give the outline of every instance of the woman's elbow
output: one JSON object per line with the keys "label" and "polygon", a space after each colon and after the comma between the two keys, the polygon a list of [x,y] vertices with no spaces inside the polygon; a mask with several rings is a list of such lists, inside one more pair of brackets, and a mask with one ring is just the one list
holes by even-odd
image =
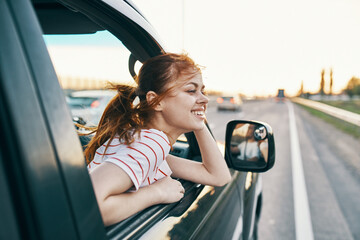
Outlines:
{"label": "woman's elbow", "polygon": [[231,175],[229,171],[228,173],[224,174],[220,177],[217,180],[214,185],[214,186],[218,187],[222,187],[229,183],[231,180],[231,178],[232,180]]}
{"label": "woman's elbow", "polygon": [[117,212],[118,211],[113,210],[117,208],[106,206],[106,203],[104,203],[98,205],[103,222],[105,226],[109,226],[121,221],[124,219],[126,218]]}
{"label": "woman's elbow", "polygon": [[104,214],[100,211],[103,222],[105,227],[109,226],[113,224],[114,224],[114,222]]}
{"label": "woman's elbow", "polygon": [[101,216],[104,224],[106,226],[112,225],[111,220],[108,213],[107,213],[108,211],[106,209],[105,202],[103,201],[98,201],[98,206],[100,213]]}

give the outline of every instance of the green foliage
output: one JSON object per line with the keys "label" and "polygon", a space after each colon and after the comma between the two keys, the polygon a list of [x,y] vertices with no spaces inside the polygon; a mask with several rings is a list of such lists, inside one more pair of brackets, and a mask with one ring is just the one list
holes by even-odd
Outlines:
{"label": "green foliage", "polygon": [[356,95],[360,95],[360,78],[354,77],[352,77],[349,81],[346,88],[345,88],[344,92],[350,96],[348,97],[352,97]]}

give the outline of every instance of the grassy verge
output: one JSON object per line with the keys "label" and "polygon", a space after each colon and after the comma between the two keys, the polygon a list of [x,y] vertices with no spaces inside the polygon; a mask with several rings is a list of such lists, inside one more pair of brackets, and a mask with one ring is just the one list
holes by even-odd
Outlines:
{"label": "grassy verge", "polygon": [[357,138],[358,139],[360,139],[360,127],[331,116],[322,112],[300,104],[297,104],[313,115],[320,118],[329,123],[333,125],[337,128],[348,134],[349,134]]}
{"label": "grassy verge", "polygon": [[336,107],[349,111],[360,114],[360,100],[352,100],[350,101],[320,101],[320,102]]}

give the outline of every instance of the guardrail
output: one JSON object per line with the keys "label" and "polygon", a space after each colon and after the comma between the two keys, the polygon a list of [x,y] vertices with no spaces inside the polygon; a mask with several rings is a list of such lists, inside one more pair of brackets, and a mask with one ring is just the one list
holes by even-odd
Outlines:
{"label": "guardrail", "polygon": [[360,114],[358,114],[338,108],[322,103],[306,99],[300,98],[292,98],[291,101],[310,107],[323,112],[327,114],[340,119],[348,122],[358,126],[360,127]]}

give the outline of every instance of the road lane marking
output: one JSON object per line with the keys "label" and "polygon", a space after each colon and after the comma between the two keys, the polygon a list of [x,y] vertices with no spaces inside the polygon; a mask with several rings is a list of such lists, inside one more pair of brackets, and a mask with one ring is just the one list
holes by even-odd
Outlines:
{"label": "road lane marking", "polygon": [[286,102],[289,112],[289,125],[291,144],[292,173],[293,179],[294,212],[295,216],[296,238],[298,240],[314,240],[311,218],[309,206],[304,175],[300,148],[298,135],[296,125],[295,115],[294,111],[293,104],[288,101]]}
{"label": "road lane marking", "polygon": [[233,233],[232,240],[236,240],[240,239],[240,235],[242,234],[243,230],[243,217],[241,214],[238,220],[237,224]]}

